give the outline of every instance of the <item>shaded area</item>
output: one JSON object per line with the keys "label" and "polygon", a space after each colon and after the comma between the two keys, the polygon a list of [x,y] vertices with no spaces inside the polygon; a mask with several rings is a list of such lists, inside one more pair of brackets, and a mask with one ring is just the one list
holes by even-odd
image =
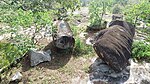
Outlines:
{"label": "shaded area", "polygon": [[39,67],[43,67],[51,69],[57,69],[62,67],[66,65],[69,61],[72,55],[72,48],[66,49],[61,49],[57,48],[54,44],[54,41],[53,41],[47,45],[43,50],[46,51],[50,49],[52,54],[51,53],[52,60],[51,61],[46,63],[41,63],[43,64],[39,65]]}
{"label": "shaded area", "polygon": [[[40,63],[37,67],[44,67],[49,69],[53,69],[54,70],[62,67],[66,65],[70,59],[72,55],[72,49],[68,49],[64,50],[62,49],[58,49],[58,48],[54,46],[54,41],[51,42],[43,49],[44,51],[51,50],[51,54],[52,60],[49,62]],[[22,71],[24,71],[24,72],[29,70],[31,68],[30,63],[30,57],[27,55],[26,55],[21,62],[22,66]]]}

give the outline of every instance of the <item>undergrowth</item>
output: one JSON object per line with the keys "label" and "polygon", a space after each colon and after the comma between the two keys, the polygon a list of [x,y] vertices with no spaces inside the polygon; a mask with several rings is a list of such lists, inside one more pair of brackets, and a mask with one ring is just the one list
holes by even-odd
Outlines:
{"label": "undergrowth", "polygon": [[79,35],[81,32],[85,31],[85,29],[82,29],[78,27],[74,26],[72,26],[72,30],[74,35],[75,41],[74,54],[77,56],[84,55],[82,54],[86,55],[92,53],[93,53],[93,50],[92,46],[86,44],[83,40],[83,38],[80,38]]}
{"label": "undergrowth", "polygon": [[134,43],[133,41],[132,50],[132,57],[137,59],[140,60],[144,59],[145,60],[150,61],[150,60],[147,59],[150,59],[150,43],[149,43],[145,41],[135,41]]}
{"label": "undergrowth", "polygon": [[85,42],[84,42],[79,38],[77,37],[75,41],[75,43],[74,54],[76,55],[89,54],[93,52],[93,50],[92,46],[86,45]]}
{"label": "undergrowth", "polygon": [[[15,62],[16,62],[16,60],[23,56],[29,49],[35,47],[32,43],[32,41],[28,39],[28,38],[21,35],[17,35],[14,39],[11,39],[11,41],[5,42],[0,42],[0,68],[2,69],[8,67],[9,67],[9,65]],[[19,39],[20,37],[23,38],[25,39]],[[12,42],[13,41],[15,42]]]}

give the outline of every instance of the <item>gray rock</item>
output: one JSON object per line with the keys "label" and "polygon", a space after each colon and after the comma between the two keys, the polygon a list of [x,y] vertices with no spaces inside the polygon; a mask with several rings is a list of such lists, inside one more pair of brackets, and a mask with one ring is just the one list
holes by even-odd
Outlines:
{"label": "gray rock", "polygon": [[123,84],[150,84],[150,63],[144,63],[140,64],[142,63],[137,63],[132,60],[131,61],[130,71],[130,75],[129,79]]}
{"label": "gray rock", "polygon": [[50,57],[51,51],[49,50],[45,52],[46,51],[40,51],[30,50],[29,54],[30,56],[31,66],[35,66],[42,62],[49,61],[51,60],[51,55]]}
{"label": "gray rock", "polygon": [[118,73],[116,72],[108,65],[99,58],[97,59],[96,60],[91,66],[90,69],[90,76],[89,74],[90,81],[94,83],[95,82],[100,82],[98,84],[100,83],[101,84],[101,82],[107,83],[118,84],[122,83],[126,81],[127,81],[127,78],[128,80],[130,73],[129,75],[130,71],[131,70],[127,69],[127,68]]}
{"label": "gray rock", "polygon": [[[131,58],[130,60],[130,64],[132,65],[126,67],[125,69],[118,73],[117,73],[110,67],[99,58],[98,57],[92,65],[91,64],[90,70],[91,68],[89,78],[90,78],[90,82],[92,82],[91,84],[95,83],[96,81],[96,84],[108,84],[106,83],[111,84],[150,84],[150,63],[142,63],[142,64],[134,62]],[[100,82],[105,82],[103,83]]]}

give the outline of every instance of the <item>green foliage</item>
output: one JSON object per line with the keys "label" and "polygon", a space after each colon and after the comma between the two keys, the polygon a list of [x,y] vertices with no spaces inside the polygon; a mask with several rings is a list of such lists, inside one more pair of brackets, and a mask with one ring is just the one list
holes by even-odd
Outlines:
{"label": "green foliage", "polygon": [[114,1],[112,0],[91,0],[90,4],[89,2],[89,6],[90,20],[90,26],[97,26],[101,27],[104,21],[103,20],[103,16],[106,12],[110,12],[112,8],[113,4]]}
{"label": "green foliage", "polygon": [[140,31],[145,33],[149,35],[150,35],[150,29],[146,28],[142,29],[139,29]]}
{"label": "green foliage", "polygon": [[74,54],[77,55],[86,54],[93,53],[93,49],[92,46],[86,45],[86,44],[83,40],[82,38],[79,38],[79,34],[84,31],[86,30],[82,30],[82,29],[75,26],[71,26],[72,30],[74,35],[75,41]]}
{"label": "green foliage", "polygon": [[105,12],[105,10],[104,6],[106,6],[103,4],[105,3],[99,0],[92,0],[90,3],[89,7],[90,19],[90,24],[91,26],[96,25],[101,25],[102,17],[103,12]]}
{"label": "green foliage", "polygon": [[16,15],[12,15],[12,18],[11,16],[8,18],[4,17],[6,18],[6,22],[10,24],[12,26],[21,26],[25,27],[29,26],[33,24],[33,20],[34,20],[32,11],[24,11],[21,9],[20,9],[16,11],[17,14]]}
{"label": "green foliage", "polygon": [[133,41],[132,50],[132,57],[135,58],[139,59],[144,58],[149,58],[150,56],[150,44],[146,42],[142,41],[138,41],[138,43],[136,40],[134,43]]}
{"label": "green foliage", "polygon": [[0,68],[2,68],[7,66],[13,62],[18,58],[19,58],[25,54],[29,49],[34,47],[34,45],[31,40],[30,40],[26,37],[22,35],[16,35],[15,37],[10,40],[10,42],[0,42]]}
{"label": "green foliage", "polygon": [[78,3],[81,1],[77,0],[20,0],[22,1],[18,0],[20,1],[16,0],[6,0],[4,1],[0,1],[6,4],[4,5],[8,5],[11,9],[15,10],[22,9],[24,11],[32,11],[33,13],[38,12],[40,12],[53,11],[58,18],[63,17],[65,13],[65,16],[68,10],[75,11],[75,9],[79,8],[80,4]]}
{"label": "green foliage", "polygon": [[119,4],[123,6],[124,6],[128,4],[129,0],[112,0],[112,5]]}
{"label": "green foliage", "polygon": [[2,0],[0,4],[0,9],[2,12],[0,14],[0,22],[4,22],[8,23],[12,26],[18,26],[18,25],[26,27],[30,26],[34,24],[39,25],[51,24],[52,22],[52,17],[53,19],[55,15],[58,18],[64,18],[69,10],[73,11],[77,8],[79,8],[79,0],[64,0],[66,1],[58,0],[20,0],[22,1],[14,0]]}
{"label": "green foliage", "polygon": [[80,38],[76,37],[75,39],[75,43],[74,54],[78,55],[83,54],[87,54],[92,53],[93,49],[92,46],[86,45],[85,42],[83,42]]}
{"label": "green foliage", "polygon": [[18,34],[17,31],[18,33],[18,28],[14,27],[10,28],[4,28],[0,29],[1,30],[0,35],[5,34],[9,34],[7,35],[11,34],[11,37],[8,37],[7,39],[7,37],[0,41],[0,68],[3,69],[3,68],[7,69],[7,67],[10,67],[8,66],[16,61],[16,59],[17,59],[23,56],[29,49],[34,48],[35,48],[35,46],[31,39],[26,36],[22,34]]}
{"label": "green foliage", "polygon": [[41,25],[52,24],[52,19],[51,15],[52,17],[52,12],[51,11],[43,12],[39,12],[33,13],[33,12],[29,10],[30,11],[24,11],[21,9],[18,10],[14,12],[17,12],[15,14],[11,14],[7,16],[3,16],[1,17],[3,22],[9,23],[11,26],[19,26],[28,27],[34,24]]}
{"label": "green foliage", "polygon": [[115,4],[115,7],[114,5],[112,13],[115,14],[121,14],[122,10],[121,11],[121,6],[119,4]]}
{"label": "green foliage", "polygon": [[125,17],[127,21],[132,22],[130,23],[135,23],[133,22],[137,19],[141,19],[145,21],[146,22],[150,22],[150,17],[149,19],[150,15],[149,17],[150,12],[149,7],[150,7],[150,3],[149,0],[142,0],[142,1],[136,4],[131,4],[126,7],[125,8],[124,12],[126,15],[126,17]]}

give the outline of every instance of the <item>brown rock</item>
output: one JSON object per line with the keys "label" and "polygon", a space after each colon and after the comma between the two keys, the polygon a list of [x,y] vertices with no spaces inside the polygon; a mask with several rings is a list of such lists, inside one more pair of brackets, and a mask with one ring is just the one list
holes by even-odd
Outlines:
{"label": "brown rock", "polygon": [[134,25],[133,27],[130,23],[122,21],[112,21],[110,24],[108,29],[105,29],[99,32],[99,33],[95,38],[93,48],[94,46],[94,49],[99,57],[111,67],[116,71],[119,72],[125,68],[128,64],[128,60],[131,56],[131,48],[133,40],[133,37],[135,32]]}

